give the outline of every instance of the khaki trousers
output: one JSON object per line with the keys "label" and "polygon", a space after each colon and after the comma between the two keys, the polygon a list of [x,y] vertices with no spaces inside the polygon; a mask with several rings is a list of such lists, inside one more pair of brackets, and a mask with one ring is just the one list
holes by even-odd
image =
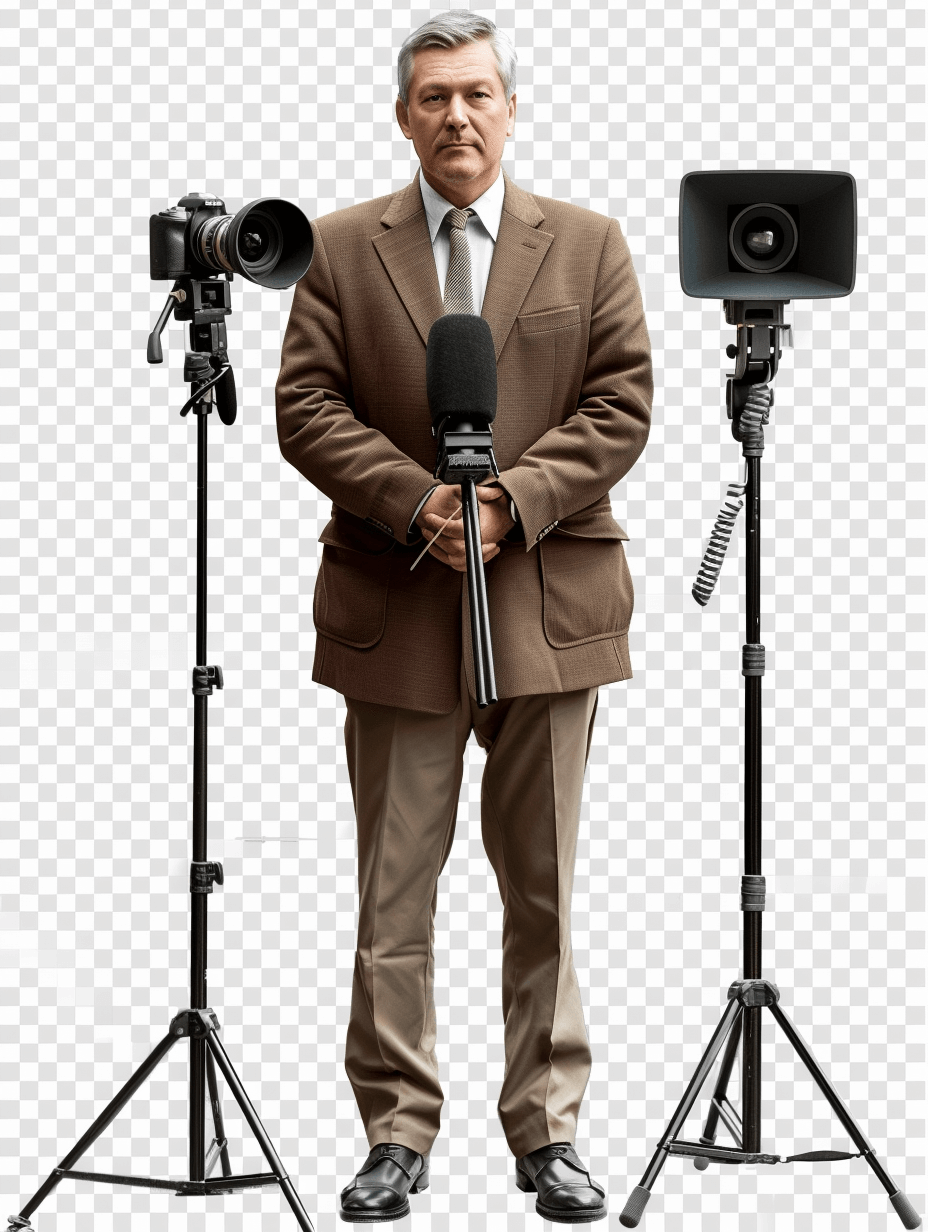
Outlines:
{"label": "khaki trousers", "polygon": [[502,1005],[505,1028],[506,1070],[497,1108],[510,1147],[517,1158],[549,1142],[574,1141],[579,1108],[590,1073],[591,1056],[571,950],[570,909],[582,784],[597,701],[597,689],[511,698],[480,711],[469,695],[462,676],[462,696],[454,712],[439,715],[347,699],[346,746],[357,821],[360,912],[345,1066],[371,1146],[390,1141],[427,1154],[438,1132],[443,1095],[438,1076],[433,979],[437,882],[452,845],[465,746],[472,729],[487,754],[481,795],[482,838],[495,872],[503,905]]}

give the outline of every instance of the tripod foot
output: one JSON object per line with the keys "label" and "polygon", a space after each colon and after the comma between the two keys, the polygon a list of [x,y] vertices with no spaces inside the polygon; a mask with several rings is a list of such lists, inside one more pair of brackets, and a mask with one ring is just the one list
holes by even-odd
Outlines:
{"label": "tripod foot", "polygon": [[922,1223],[921,1218],[905,1194],[900,1190],[890,1196],[890,1201],[906,1229],[918,1229]]}
{"label": "tripod foot", "polygon": [[646,1206],[651,1196],[651,1191],[641,1186],[636,1186],[629,1196],[620,1217],[620,1222],[623,1227],[633,1228],[637,1226],[644,1212]]}
{"label": "tripod foot", "polygon": [[709,1166],[709,1160],[703,1157],[694,1158],[694,1167],[700,1171],[705,1171]]}
{"label": "tripod foot", "polygon": [[31,1232],[32,1226],[29,1220],[17,1215],[8,1216],[8,1230],[29,1229]]}

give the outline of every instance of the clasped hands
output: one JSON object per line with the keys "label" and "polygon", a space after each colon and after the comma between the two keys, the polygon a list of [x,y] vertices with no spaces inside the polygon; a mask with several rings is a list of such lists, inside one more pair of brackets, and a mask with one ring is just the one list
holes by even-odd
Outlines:
{"label": "clasped hands", "polygon": [[[453,569],[463,572],[466,568],[466,558],[460,486],[443,484],[438,486],[416,518],[416,522],[427,540],[433,540],[447,519],[451,517],[440,536],[428,549],[430,554]],[[476,486],[484,564],[500,553],[499,542],[515,524],[510,514],[508,494],[500,486]]]}

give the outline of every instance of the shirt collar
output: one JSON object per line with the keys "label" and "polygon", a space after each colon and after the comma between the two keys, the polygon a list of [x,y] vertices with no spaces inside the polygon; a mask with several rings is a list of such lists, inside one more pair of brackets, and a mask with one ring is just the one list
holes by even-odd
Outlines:
{"label": "shirt collar", "polygon": [[[505,193],[505,182],[501,168],[498,177],[486,192],[468,207],[473,211],[495,243],[499,229]],[[428,224],[431,242],[434,242],[440,226],[448,210],[455,207],[432,188],[420,171],[419,184]]]}

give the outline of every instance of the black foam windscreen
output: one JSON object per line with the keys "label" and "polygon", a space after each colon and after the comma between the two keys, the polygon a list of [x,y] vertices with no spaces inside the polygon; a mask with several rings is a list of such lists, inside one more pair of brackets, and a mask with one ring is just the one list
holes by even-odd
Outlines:
{"label": "black foam windscreen", "polygon": [[460,418],[489,423],[495,418],[497,407],[497,371],[494,344],[489,324],[482,317],[471,314],[450,314],[437,318],[429,332],[426,359],[427,390],[432,422],[437,423],[447,417]]}

